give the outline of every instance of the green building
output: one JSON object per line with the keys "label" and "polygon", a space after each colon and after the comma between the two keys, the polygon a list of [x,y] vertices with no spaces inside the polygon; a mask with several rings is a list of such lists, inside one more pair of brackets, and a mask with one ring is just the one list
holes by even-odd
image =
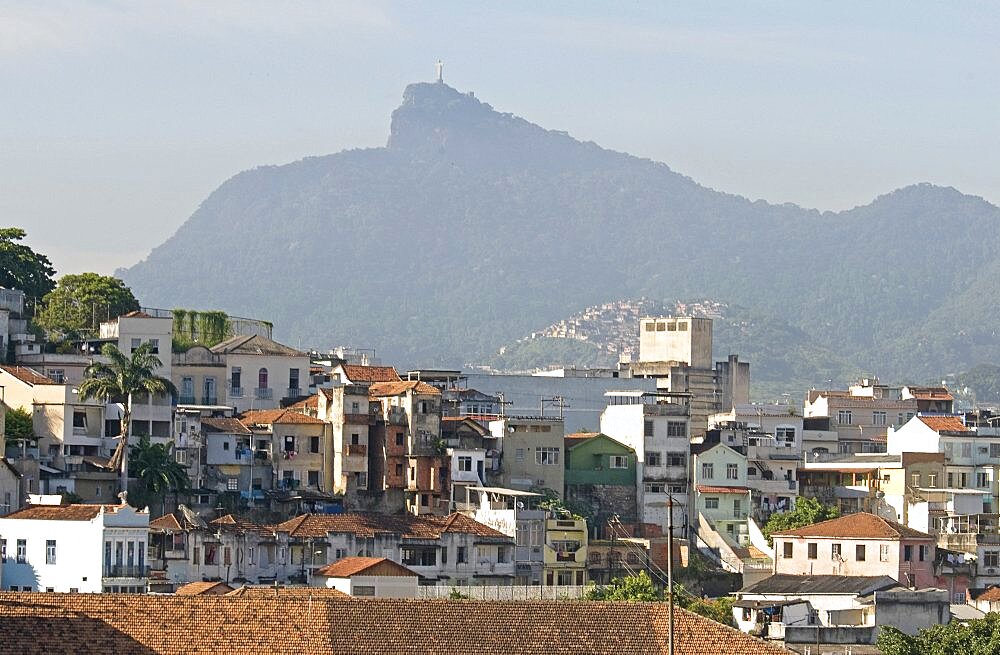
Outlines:
{"label": "green building", "polygon": [[630,447],[621,443],[602,433],[576,433],[565,437],[565,498],[590,508],[590,529],[592,536],[599,538],[606,533],[607,521],[616,515],[618,521],[626,525],[635,524],[637,519],[636,466],[636,452]]}

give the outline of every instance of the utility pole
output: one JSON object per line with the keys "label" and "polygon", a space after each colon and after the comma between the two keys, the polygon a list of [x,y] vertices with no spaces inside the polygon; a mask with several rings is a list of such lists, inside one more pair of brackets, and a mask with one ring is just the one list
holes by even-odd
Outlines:
{"label": "utility pole", "polygon": [[565,401],[564,396],[555,396],[551,397],[540,397],[540,416],[544,417],[544,412],[546,404],[551,404],[558,405],[559,409],[559,418],[563,420],[564,416],[565,408],[571,407]]}
{"label": "utility pole", "polygon": [[674,655],[674,600],[673,577],[673,501],[672,494],[668,494],[668,515],[667,519],[668,537],[667,583],[668,585],[668,655]]}

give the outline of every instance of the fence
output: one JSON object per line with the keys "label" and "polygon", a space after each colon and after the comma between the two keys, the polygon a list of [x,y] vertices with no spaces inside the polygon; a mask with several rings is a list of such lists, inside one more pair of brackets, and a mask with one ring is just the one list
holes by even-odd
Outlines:
{"label": "fence", "polygon": [[516,585],[502,586],[438,586],[418,586],[418,597],[426,599],[446,599],[451,598],[453,594],[460,594],[464,597],[476,600],[576,600],[583,597],[588,587],[575,585],[555,586],[539,586],[535,585],[527,586]]}

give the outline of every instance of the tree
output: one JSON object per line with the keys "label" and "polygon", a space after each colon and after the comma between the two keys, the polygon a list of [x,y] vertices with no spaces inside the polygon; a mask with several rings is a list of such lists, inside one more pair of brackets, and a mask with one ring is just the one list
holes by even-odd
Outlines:
{"label": "tree", "polygon": [[882,655],[993,655],[1000,652],[1000,614],[989,613],[982,619],[969,620],[966,624],[956,622],[943,625],[936,625],[920,631],[916,636],[909,636],[896,628],[885,626],[881,628],[876,644]]}
{"label": "tree", "polygon": [[623,601],[658,601],[663,599],[661,593],[654,588],[651,578],[644,570],[637,575],[614,578],[609,585],[591,587],[585,594],[586,600]]}
{"label": "tree", "polygon": [[139,497],[134,506],[141,507],[149,504],[147,499],[159,499],[161,504],[161,514],[165,513],[164,507],[166,494],[171,491],[184,492],[190,488],[190,480],[186,468],[177,462],[173,455],[172,448],[166,444],[152,443],[147,436],[142,436],[138,443],[130,447],[131,463],[129,467],[136,481],[136,487]]}
{"label": "tree", "polygon": [[162,366],[161,360],[151,352],[152,346],[148,341],[133,350],[130,356],[125,356],[114,344],[106,344],[102,350],[102,355],[107,362],[96,362],[87,367],[84,379],[78,387],[80,399],[103,399],[108,402],[123,402],[123,409],[120,421],[120,441],[111,460],[113,465],[121,467],[121,490],[127,490],[128,467],[127,462],[129,452],[127,446],[130,427],[133,395],[137,393],[152,394],[176,394],[176,389],[170,380],[156,375],[155,371]]}
{"label": "tree", "polygon": [[839,509],[834,506],[826,506],[820,503],[816,498],[808,497],[801,497],[796,500],[794,509],[783,513],[775,513],[770,516],[762,531],[767,538],[770,545],[772,543],[771,534],[779,531],[811,525],[818,522],[839,517]]}
{"label": "tree", "polygon": [[139,309],[139,303],[129,288],[119,279],[94,273],[85,273],[77,275],[66,275],[59,279],[56,288],[44,296],[42,309],[38,313],[36,323],[51,334],[57,334],[73,339],[96,331],[100,322]]}
{"label": "tree", "polygon": [[5,440],[7,444],[12,444],[20,442],[22,440],[33,440],[35,437],[33,430],[32,414],[21,408],[15,408],[7,411],[5,418]]}
{"label": "tree", "polygon": [[26,245],[17,243],[27,235],[24,229],[14,227],[0,228],[0,285],[21,290],[30,298],[39,298],[50,292],[54,286],[52,278],[55,271],[47,257],[36,252]]}

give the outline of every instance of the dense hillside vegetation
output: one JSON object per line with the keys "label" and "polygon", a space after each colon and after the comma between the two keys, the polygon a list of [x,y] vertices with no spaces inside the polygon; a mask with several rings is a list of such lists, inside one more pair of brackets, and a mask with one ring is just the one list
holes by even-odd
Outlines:
{"label": "dense hillside vegetation", "polygon": [[[161,306],[216,306],[232,313],[273,319],[277,337],[293,344],[374,346],[380,356],[403,365],[459,366],[488,359],[498,348],[585,307],[621,297],[710,298],[748,309],[749,325],[720,326],[717,333],[737,350],[775,359],[755,367],[800,368],[816,384],[823,384],[837,370],[876,371],[884,377],[931,378],[1000,360],[1000,341],[990,300],[1000,292],[1000,264],[992,238],[1000,225],[1000,209],[952,189],[921,185],[901,189],[847,212],[831,213],[750,200],[705,188],[662,164],[599,148],[501,112],[444,84],[416,84],[406,88],[402,105],[393,113],[388,145],[255,169],[235,176],[210,195],[175,235],[122,275],[145,304]],[[788,341],[755,342],[778,335]]]}

